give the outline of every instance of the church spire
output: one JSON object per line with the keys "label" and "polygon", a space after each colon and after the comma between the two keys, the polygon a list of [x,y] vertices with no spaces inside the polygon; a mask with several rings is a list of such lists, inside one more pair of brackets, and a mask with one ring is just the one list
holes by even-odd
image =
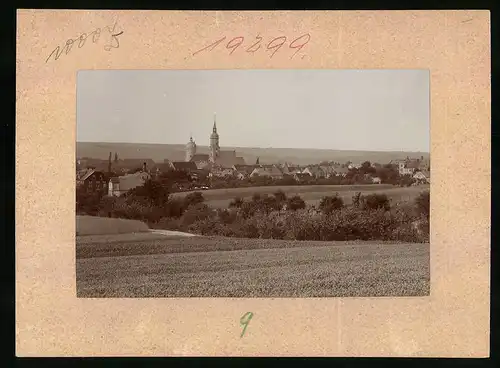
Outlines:
{"label": "church spire", "polygon": [[214,117],[213,132],[216,133],[217,133],[216,120],[216,114],[214,111]]}

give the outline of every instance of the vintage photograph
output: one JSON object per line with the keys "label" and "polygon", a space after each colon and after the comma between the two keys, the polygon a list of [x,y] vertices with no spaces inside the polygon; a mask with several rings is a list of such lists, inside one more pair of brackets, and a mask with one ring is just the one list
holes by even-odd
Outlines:
{"label": "vintage photograph", "polygon": [[295,70],[79,70],[77,79],[76,186],[76,295],[83,298],[250,297],[369,297],[428,296],[430,291],[430,114],[428,70]]}

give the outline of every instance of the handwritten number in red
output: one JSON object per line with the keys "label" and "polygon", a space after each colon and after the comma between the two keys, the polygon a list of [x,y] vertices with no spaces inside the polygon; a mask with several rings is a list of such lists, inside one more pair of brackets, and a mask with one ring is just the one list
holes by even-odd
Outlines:
{"label": "handwritten number in red", "polygon": [[[257,41],[249,47],[246,51],[246,52],[250,52],[253,53],[257,51],[261,46],[260,44],[262,40],[262,37],[258,36],[256,37]],[[256,45],[257,47],[254,50],[254,48]]]}
{"label": "handwritten number in red", "polygon": [[243,43],[244,39],[244,37],[238,36],[240,37],[236,37],[229,41],[226,47],[227,49],[231,49],[230,55]]}
{"label": "handwritten number in red", "polygon": [[192,54],[193,56],[199,53],[208,49],[211,49],[208,51],[211,51],[216,47],[223,41],[227,38],[226,37],[225,35],[224,37],[209,45],[197,51]]}
{"label": "handwritten number in red", "polygon": [[[272,58],[277,51],[281,48],[286,41],[286,37],[285,36],[282,36],[275,38],[268,43],[267,48],[269,50],[275,50],[271,53],[270,58]],[[271,46],[275,41],[279,42],[275,44],[276,45]],[[280,40],[282,41],[277,41]]]}
{"label": "handwritten number in red", "polygon": [[[292,49],[296,49],[295,53],[290,57],[292,58],[309,42],[311,37],[309,34],[304,34],[296,39],[290,43],[289,47]],[[306,39],[305,41],[302,39]],[[298,41],[301,40],[303,41]]]}

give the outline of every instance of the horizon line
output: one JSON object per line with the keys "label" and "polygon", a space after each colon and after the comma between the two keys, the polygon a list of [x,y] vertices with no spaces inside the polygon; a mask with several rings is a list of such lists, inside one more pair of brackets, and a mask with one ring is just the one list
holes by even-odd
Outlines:
{"label": "horizon line", "polygon": [[[430,151],[421,151],[419,150],[415,151],[410,149],[406,150],[377,150],[355,149],[347,149],[325,148],[294,147],[270,147],[248,146],[232,146],[220,146],[220,148],[228,147],[233,148],[247,148],[270,149],[287,149],[302,150],[325,151],[343,151],[366,152],[383,152],[387,153],[394,152],[402,152],[425,153],[430,154]],[[76,143],[88,143],[111,144],[147,144],[151,145],[178,146],[185,146],[187,143],[163,143],[141,142],[120,142],[98,141],[76,141]],[[210,148],[210,145],[200,145],[196,144],[197,147],[205,147]]]}
{"label": "horizon line", "polygon": [[[425,153],[430,154],[430,151],[414,150],[374,150],[352,149],[319,148],[292,147],[270,147],[248,146],[234,146],[229,145],[225,146],[221,146],[221,148],[226,147],[235,148],[258,149],[285,149],[296,150],[335,151],[343,151],[366,152],[374,152],[389,153],[404,152],[421,153]],[[185,143],[162,143],[140,142],[121,142],[99,141],[76,141],[76,143],[84,143],[107,144],[131,144],[154,145],[174,145],[185,146]],[[209,148],[209,145],[198,145],[197,143],[197,147],[205,147]]]}

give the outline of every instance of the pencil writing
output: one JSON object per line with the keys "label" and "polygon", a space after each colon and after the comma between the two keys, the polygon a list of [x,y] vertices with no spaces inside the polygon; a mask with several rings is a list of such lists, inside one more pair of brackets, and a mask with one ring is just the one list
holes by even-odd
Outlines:
{"label": "pencil writing", "polygon": [[240,338],[244,336],[247,327],[249,323],[253,316],[253,313],[251,312],[246,312],[240,319],[240,323],[243,327],[244,325],[242,332],[240,336]]}
{"label": "pencil writing", "polygon": [[111,51],[112,49],[119,48],[120,45],[118,36],[122,35],[124,33],[123,31],[119,32],[116,30],[117,22],[116,20],[113,26],[106,26],[102,28],[95,28],[92,32],[88,33],[84,33],[80,34],[77,38],[71,38],[67,40],[63,46],[57,46],[50,54],[47,58],[45,62],[47,63],[53,56],[54,61],[58,60],[63,54],[68,55],[72,50],[75,45],[80,49],[84,47],[88,40],[95,44],[100,40],[102,35],[110,35],[110,38],[108,38],[108,42],[104,44],[103,48],[107,51]]}
{"label": "pencil writing", "polygon": [[[245,50],[245,52],[253,54],[259,50],[262,50],[269,53],[269,57],[272,58],[278,51],[284,47],[288,40],[286,36],[281,36],[268,40],[267,43],[262,44],[264,38],[258,35],[255,38]],[[221,43],[225,42],[225,48],[229,51],[229,55],[231,55],[243,44],[245,40],[244,36],[238,36],[228,40],[226,36],[224,36],[208,45],[196,51],[192,55],[194,56],[204,51],[210,52],[217,48]],[[310,34],[306,33],[292,40],[288,45],[288,49],[295,50],[295,52],[289,57],[292,58],[308,44],[311,38]]]}

